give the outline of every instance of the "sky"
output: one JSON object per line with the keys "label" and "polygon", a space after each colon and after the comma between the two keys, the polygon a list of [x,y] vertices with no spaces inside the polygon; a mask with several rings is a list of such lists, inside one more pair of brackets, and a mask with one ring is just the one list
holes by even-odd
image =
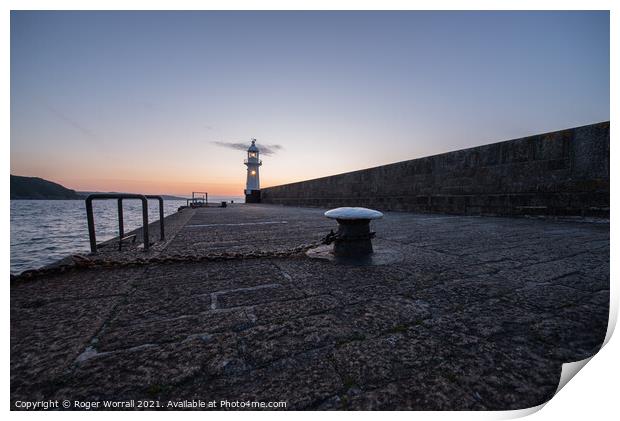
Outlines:
{"label": "sky", "polygon": [[102,11],[12,11],[11,16],[11,174],[46,178],[79,191],[110,191],[188,195],[196,189],[215,195],[243,195],[245,180],[244,152],[234,145],[255,139],[272,153],[262,156],[261,187],[315,178],[530,135],[609,120],[609,14],[605,11],[543,12],[423,12],[419,11],[329,12]]}

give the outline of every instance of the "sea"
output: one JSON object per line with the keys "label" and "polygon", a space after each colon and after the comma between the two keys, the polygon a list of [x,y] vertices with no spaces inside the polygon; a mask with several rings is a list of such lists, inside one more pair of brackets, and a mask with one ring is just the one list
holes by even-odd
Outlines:
{"label": "sea", "polygon": [[[85,204],[84,200],[10,200],[10,269],[12,274],[17,274],[30,269],[36,269],[55,262],[69,255],[90,252]],[[117,200],[100,200],[93,203],[97,241],[102,242],[118,236]],[[125,233],[142,226],[142,217],[141,202],[133,200],[125,200],[123,204]],[[176,212],[180,206],[186,205],[186,200],[164,200],[164,212],[166,216]],[[159,217],[158,201],[149,200],[149,222],[157,221]],[[219,197],[209,196],[209,202],[219,203],[223,201],[239,203],[243,201],[243,197],[225,196]]]}

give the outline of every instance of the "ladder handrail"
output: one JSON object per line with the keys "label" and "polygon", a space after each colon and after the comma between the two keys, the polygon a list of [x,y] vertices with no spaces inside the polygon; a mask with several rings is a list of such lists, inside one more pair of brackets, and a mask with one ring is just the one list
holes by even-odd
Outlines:
{"label": "ladder handrail", "polygon": [[88,196],[85,200],[91,253],[97,253],[97,248],[95,226],[92,201],[95,200],[100,200],[117,199],[119,226],[119,242],[121,243],[124,236],[124,227],[122,201],[125,199],[136,199],[142,201],[143,238],[144,249],[148,250],[150,245],[150,241],[148,229],[148,199],[157,199],[159,202],[160,224],[160,240],[165,241],[164,226],[164,220],[163,199],[161,196],[123,193],[95,193]]}

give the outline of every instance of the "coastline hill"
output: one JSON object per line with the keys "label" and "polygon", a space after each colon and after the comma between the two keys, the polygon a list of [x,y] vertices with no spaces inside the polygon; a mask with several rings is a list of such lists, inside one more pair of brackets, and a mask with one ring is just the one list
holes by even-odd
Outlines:
{"label": "coastline hill", "polygon": [[81,199],[84,198],[74,190],[69,189],[59,184],[37,177],[28,177],[13,175],[10,176],[10,200],[29,199]]}
{"label": "coastline hill", "polygon": [[[57,183],[37,177],[28,177],[13,175],[11,173],[10,191],[10,200],[83,200],[90,194],[100,192],[94,192],[76,191],[65,187]],[[172,195],[162,195],[164,200],[186,200],[186,198]]]}

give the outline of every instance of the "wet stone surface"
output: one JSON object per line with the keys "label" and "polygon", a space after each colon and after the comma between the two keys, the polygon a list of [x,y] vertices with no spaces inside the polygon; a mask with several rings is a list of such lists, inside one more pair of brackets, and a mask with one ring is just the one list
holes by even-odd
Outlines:
{"label": "wet stone surface", "polygon": [[[514,409],[534,406],[551,398],[558,384],[562,363],[592,356],[602,344],[607,326],[609,295],[609,227],[607,223],[386,213],[383,219],[372,222],[377,244],[396,250],[401,257],[396,262],[374,266],[344,265],[299,253],[295,256],[75,270],[11,284],[11,401],[44,399],[97,400],[156,399],[163,403],[188,399],[215,400],[286,401],[288,409]],[[336,225],[322,216],[325,210],[259,205],[234,205],[227,208],[189,210],[172,218],[167,243],[155,244],[148,254],[162,256],[189,253],[284,251],[317,241]]]}

